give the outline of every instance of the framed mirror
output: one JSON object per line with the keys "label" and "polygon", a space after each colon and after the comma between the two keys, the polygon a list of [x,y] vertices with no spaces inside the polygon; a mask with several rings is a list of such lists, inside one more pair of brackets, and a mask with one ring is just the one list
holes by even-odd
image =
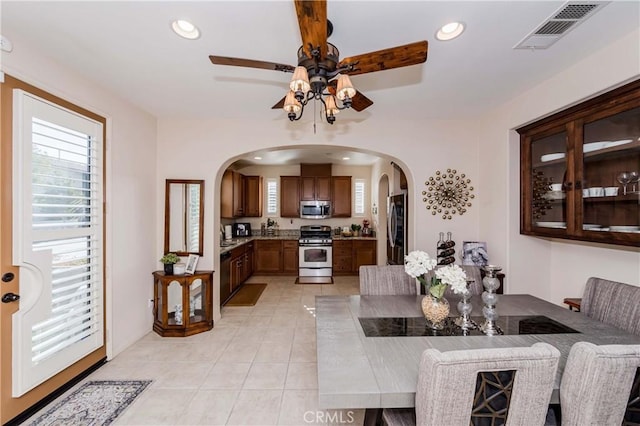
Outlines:
{"label": "framed mirror", "polygon": [[185,256],[192,254],[203,255],[203,230],[204,206],[203,202],[204,188],[204,180],[189,180],[167,179],[165,193],[165,230],[164,253],[172,252],[180,256]]}

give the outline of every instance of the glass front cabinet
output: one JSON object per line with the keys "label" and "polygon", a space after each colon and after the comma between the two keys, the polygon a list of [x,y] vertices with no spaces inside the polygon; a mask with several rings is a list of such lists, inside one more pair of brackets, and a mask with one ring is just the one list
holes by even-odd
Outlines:
{"label": "glass front cabinet", "polygon": [[640,247],[640,79],[624,86],[519,129],[521,148],[521,234],[589,241]]}

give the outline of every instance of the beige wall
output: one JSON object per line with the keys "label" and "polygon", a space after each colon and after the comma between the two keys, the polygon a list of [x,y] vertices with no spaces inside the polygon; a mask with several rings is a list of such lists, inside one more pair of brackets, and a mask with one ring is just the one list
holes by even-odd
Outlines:
{"label": "beige wall", "polygon": [[107,118],[106,185],[107,212],[106,217],[106,273],[108,314],[113,313],[107,319],[107,347],[109,356],[116,355],[151,330],[152,318],[148,302],[152,297],[152,271],[161,267],[157,261],[162,254],[157,250],[158,231],[155,220],[156,197],[153,189],[158,185],[165,185],[156,178],[156,121],[154,117],[112,95],[84,77],[48,60],[45,54],[27,45],[18,37],[12,34],[3,34],[12,40],[14,48],[12,53],[2,55],[2,68],[4,72],[103,116]]}

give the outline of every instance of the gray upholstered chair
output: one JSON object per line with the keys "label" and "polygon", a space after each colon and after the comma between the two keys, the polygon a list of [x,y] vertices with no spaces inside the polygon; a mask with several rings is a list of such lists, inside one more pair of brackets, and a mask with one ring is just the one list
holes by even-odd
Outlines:
{"label": "gray upholstered chair", "polygon": [[[429,425],[468,426],[473,421],[483,418],[490,424],[500,424],[500,418],[506,419],[506,425],[543,425],[552,393],[560,352],[554,347],[545,343],[537,343],[530,347],[483,349],[443,352],[429,348],[423,353],[419,369],[415,405],[415,409],[383,409],[382,418],[389,425]],[[499,418],[495,423],[491,422],[490,416]]]}
{"label": "gray upholstered chair", "polygon": [[[638,389],[640,385],[640,345],[617,345],[597,346],[587,342],[578,342],[571,348],[563,374],[560,389],[560,398],[562,418],[562,425],[574,426],[591,425],[622,425],[623,419],[629,422],[624,424],[638,424],[638,417],[633,420],[624,415],[632,416],[631,411],[634,410],[636,416],[640,416],[640,396]],[[628,410],[628,406],[635,398],[635,406]],[[633,383],[634,389],[634,398],[630,398]]]}
{"label": "gray upholstered chair", "polygon": [[364,295],[417,295],[416,280],[406,273],[403,265],[386,265],[384,266],[361,266],[359,270],[360,294]]}
{"label": "gray upholstered chair", "polygon": [[640,287],[599,278],[591,277],[587,281],[581,304],[581,312],[589,317],[614,326],[633,334],[640,335]]}

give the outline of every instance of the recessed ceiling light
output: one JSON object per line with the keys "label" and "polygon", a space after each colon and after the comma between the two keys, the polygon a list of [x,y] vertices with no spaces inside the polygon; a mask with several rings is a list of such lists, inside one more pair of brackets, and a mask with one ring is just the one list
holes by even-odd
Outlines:
{"label": "recessed ceiling light", "polygon": [[452,22],[443,26],[438,30],[436,34],[436,38],[441,41],[451,40],[459,36],[463,32],[465,28],[463,23],[459,22]]}
{"label": "recessed ceiling light", "polygon": [[175,33],[184,38],[192,40],[196,39],[200,37],[200,32],[198,28],[190,22],[185,20],[176,20],[172,22],[172,28]]}
{"label": "recessed ceiling light", "polygon": [[342,157],[342,160],[350,160],[350,157]]}
{"label": "recessed ceiling light", "polygon": [[252,158],[254,158],[254,160],[262,160],[262,157],[260,156],[256,156]]}

